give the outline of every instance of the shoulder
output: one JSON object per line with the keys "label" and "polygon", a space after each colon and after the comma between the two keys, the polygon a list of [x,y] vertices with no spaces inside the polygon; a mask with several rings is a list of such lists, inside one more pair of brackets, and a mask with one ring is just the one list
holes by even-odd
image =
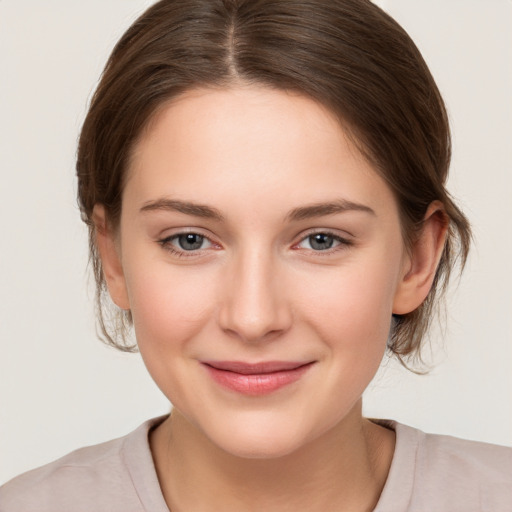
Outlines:
{"label": "shoulder", "polygon": [[452,481],[458,475],[468,481],[486,482],[490,485],[506,484],[510,487],[512,483],[512,448],[485,443],[456,438],[451,436],[431,434],[424,434],[421,438],[418,449],[418,460],[421,464],[420,470],[426,474],[432,473],[431,478],[448,474],[452,475]]}
{"label": "shoulder", "polygon": [[79,449],[51,463],[18,476],[0,488],[0,512],[29,512],[33,511],[44,512],[51,510],[55,512],[71,510],[91,510],[104,490],[105,483],[104,476],[109,475],[115,489],[116,482],[123,478],[124,469],[121,459],[121,453],[123,442],[123,438],[97,445]]}
{"label": "shoulder", "polygon": [[[147,422],[129,435],[96,445],[78,449],[51,463],[18,476],[0,487],[0,512],[77,512],[103,509],[114,510],[122,510],[127,512],[143,510],[132,480],[130,464],[133,453],[127,454],[127,445],[137,450],[137,445],[141,445],[147,435],[151,422]],[[145,457],[144,446],[139,446]]]}
{"label": "shoulder", "polygon": [[[417,429],[394,422],[388,422],[388,426],[395,430],[397,439],[393,461],[383,495],[389,504],[398,494],[404,505],[403,509],[408,511],[439,510],[469,512],[503,512],[512,510],[512,448],[456,438],[451,436],[425,433]],[[389,509],[384,507],[376,509],[383,512]]]}

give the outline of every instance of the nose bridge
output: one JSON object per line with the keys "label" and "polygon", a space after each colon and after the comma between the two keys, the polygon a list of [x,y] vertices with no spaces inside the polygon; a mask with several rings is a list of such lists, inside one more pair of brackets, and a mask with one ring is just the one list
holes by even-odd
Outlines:
{"label": "nose bridge", "polygon": [[286,300],[284,288],[279,278],[280,273],[277,258],[270,250],[266,250],[256,244],[239,251],[231,263],[228,276],[229,284],[221,308],[220,320],[222,328],[236,335],[245,341],[261,341],[286,330],[290,324],[291,318],[290,310]]}

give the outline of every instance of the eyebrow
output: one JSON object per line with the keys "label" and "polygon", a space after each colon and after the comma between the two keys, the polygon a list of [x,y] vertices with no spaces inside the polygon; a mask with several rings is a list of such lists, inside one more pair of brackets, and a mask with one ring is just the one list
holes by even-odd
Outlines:
{"label": "eyebrow", "polygon": [[[296,208],[290,211],[286,216],[286,220],[291,221],[298,221],[318,217],[332,215],[342,213],[349,211],[361,211],[372,215],[376,215],[374,210],[368,206],[343,199],[324,203],[317,203]],[[224,216],[217,209],[207,205],[167,198],[160,198],[156,200],[146,202],[140,210],[141,212],[158,211],[176,211],[188,215],[215,220],[220,222],[224,220]]]}
{"label": "eyebrow", "polygon": [[146,202],[140,210],[141,212],[158,211],[174,211],[198,217],[211,219],[223,222],[224,218],[220,211],[210,206],[179,200],[165,198],[161,198],[156,200]]}
{"label": "eyebrow", "polygon": [[343,199],[342,199],[331,202],[314,204],[296,208],[290,211],[287,216],[287,219],[291,221],[296,221],[342,213],[349,211],[361,211],[375,216],[376,214],[374,210],[368,206]]}

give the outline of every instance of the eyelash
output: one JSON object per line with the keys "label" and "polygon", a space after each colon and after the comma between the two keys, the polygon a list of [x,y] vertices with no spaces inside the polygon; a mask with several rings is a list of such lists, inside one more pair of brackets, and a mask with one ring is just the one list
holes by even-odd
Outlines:
{"label": "eyelash", "polygon": [[[316,235],[324,235],[331,238],[339,244],[334,247],[323,250],[305,249],[316,254],[314,255],[328,256],[341,250],[345,250],[354,245],[354,242],[346,238],[344,238],[328,230],[318,230],[306,234],[298,242],[294,244],[292,248],[296,248],[303,242]],[[157,241],[163,248],[174,256],[181,258],[185,257],[197,257],[204,249],[192,250],[188,251],[184,250],[180,250],[173,246],[172,242],[182,236],[189,235],[196,235],[207,241],[213,246],[217,245],[209,237],[193,231],[186,231],[171,235],[160,240]]]}

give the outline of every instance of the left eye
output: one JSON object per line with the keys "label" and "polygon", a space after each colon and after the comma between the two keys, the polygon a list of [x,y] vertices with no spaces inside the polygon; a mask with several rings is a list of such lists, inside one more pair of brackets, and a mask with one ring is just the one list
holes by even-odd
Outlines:
{"label": "left eye", "polygon": [[211,242],[205,237],[196,233],[183,233],[168,238],[165,242],[169,243],[175,248],[184,251],[194,251],[207,248],[211,246]]}
{"label": "left eye", "polygon": [[315,251],[323,251],[331,249],[343,243],[343,241],[341,238],[328,233],[316,233],[308,236],[297,245],[302,248],[311,249]]}

